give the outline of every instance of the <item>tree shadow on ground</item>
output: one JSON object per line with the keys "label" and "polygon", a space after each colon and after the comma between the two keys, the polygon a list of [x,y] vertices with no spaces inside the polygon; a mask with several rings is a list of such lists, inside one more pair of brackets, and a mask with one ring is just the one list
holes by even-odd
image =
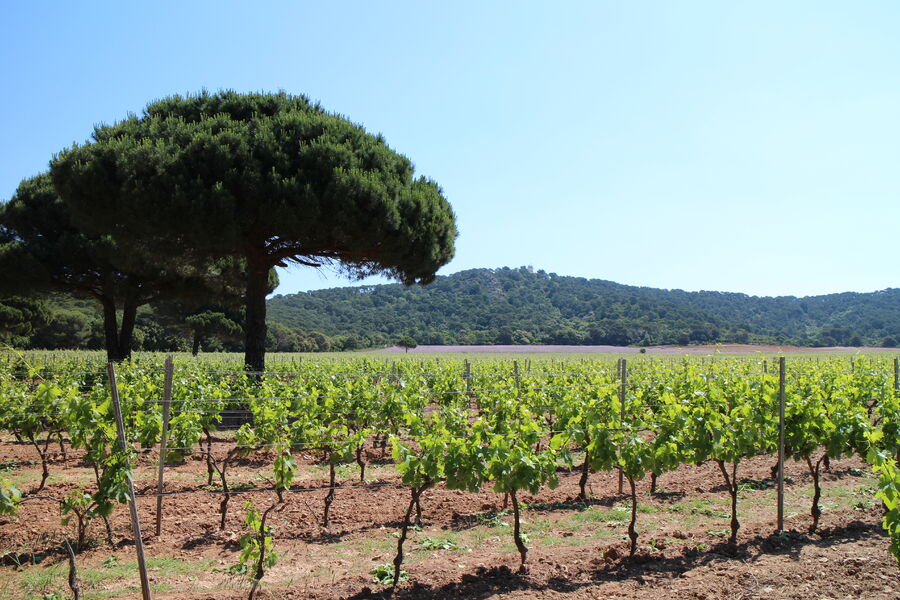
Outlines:
{"label": "tree shadow on ground", "polygon": [[459,580],[439,585],[415,582],[402,586],[392,593],[390,589],[376,592],[367,587],[355,595],[349,596],[348,600],[381,599],[394,598],[404,600],[447,600],[462,598],[469,600],[481,600],[516,591],[570,593],[606,582],[633,580],[642,585],[663,579],[676,578],[691,570],[713,563],[737,560],[754,562],[764,555],[784,555],[798,561],[801,549],[809,546],[829,547],[864,538],[881,535],[879,526],[858,521],[853,521],[845,525],[829,529],[812,536],[801,533],[791,532],[776,536],[759,534],[734,547],[723,541],[702,551],[695,548],[684,549],[680,555],[670,556],[642,553],[629,558],[624,545],[609,546],[588,569],[576,575],[554,575],[544,580],[538,580],[526,574],[517,574],[505,565],[477,569],[475,573],[462,575]]}
{"label": "tree shadow on ground", "polygon": [[[534,502],[522,502],[523,510],[540,513],[545,512],[568,512],[575,511],[582,512],[594,506],[599,506],[611,508],[628,496],[622,496],[615,495],[602,498],[589,498],[585,500],[575,499],[546,503]],[[505,508],[494,505],[494,509],[470,514],[452,514],[450,528],[454,531],[464,531],[482,525],[494,526],[500,518],[512,515],[512,506],[510,505]]]}

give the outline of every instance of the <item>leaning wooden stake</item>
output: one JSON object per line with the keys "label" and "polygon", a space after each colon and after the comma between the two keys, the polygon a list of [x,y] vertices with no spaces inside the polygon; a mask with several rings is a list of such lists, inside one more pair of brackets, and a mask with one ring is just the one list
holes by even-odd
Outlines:
{"label": "leaning wooden stake", "polygon": [[[152,600],[147,570],[144,557],[144,550],[134,491],[133,478],[128,476],[128,491],[133,533],[135,542],[142,592],[142,600]],[[120,451],[126,452],[126,443],[124,427],[118,390],[114,363],[110,362],[107,367],[116,422]]]}
{"label": "leaning wooden stake", "polygon": [[173,368],[173,363],[171,355],[166,358],[165,364],[164,385],[162,412],[162,427],[161,442],[158,475],[158,481],[156,515],[156,537],[161,536],[162,511],[164,482],[164,468],[167,451],[167,440],[170,405],[172,394]]}
{"label": "leaning wooden stake", "polygon": [[785,357],[779,357],[779,431],[778,454],[777,509],[777,521],[776,534],[781,534],[784,530],[784,465],[785,443]]}

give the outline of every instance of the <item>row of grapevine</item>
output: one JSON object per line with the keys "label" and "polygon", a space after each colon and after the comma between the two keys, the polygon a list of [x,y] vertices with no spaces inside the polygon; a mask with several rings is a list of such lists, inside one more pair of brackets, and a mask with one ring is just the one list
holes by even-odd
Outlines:
{"label": "row of grapevine", "polygon": [[[749,457],[775,452],[778,440],[779,373],[763,360],[713,358],[701,361],[681,359],[629,361],[627,376],[610,360],[487,360],[470,363],[455,359],[390,361],[363,359],[323,362],[304,361],[281,364],[278,371],[249,375],[212,361],[178,361],[167,440],[169,461],[200,452],[206,457],[209,484],[218,479],[221,496],[219,522],[224,529],[232,493],[228,470],[238,458],[261,452],[271,456],[276,503],[255,517],[256,578],[261,577],[265,560],[265,519],[291,489],[299,452],[317,452],[330,467],[321,521],[326,528],[338,488],[336,466],[356,463],[365,478],[364,444],[391,442],[393,459],[410,496],[394,564],[395,583],[401,571],[404,543],[415,512],[420,516],[422,492],[435,485],[475,492],[487,486],[506,496],[513,510],[513,536],[524,570],[528,544],[521,530],[519,494],[555,485],[558,464],[571,464],[580,452],[581,496],[586,499],[590,473],[618,469],[627,482],[632,511],[628,532],[634,554],[638,538],[636,482],[649,475],[651,480],[682,465],[713,461],[722,475],[731,503],[731,543],[736,544],[739,530],[738,483],[741,462]],[[855,454],[865,457],[881,475],[878,495],[886,506],[885,527],[892,536],[892,552],[900,558],[897,458],[900,448],[900,412],[894,362],[877,358],[792,359],[785,383],[785,440],[788,456],[807,464],[814,483],[811,532],[818,527],[821,470],[828,460]],[[95,515],[106,519],[116,502],[123,502],[131,455],[116,451],[108,383],[96,364],[50,365],[0,368],[0,428],[32,446],[43,467],[41,482],[24,494],[8,486],[0,490],[0,511],[12,512],[18,502],[40,496],[49,473],[50,454],[81,453],[94,470],[96,490],[59,500],[66,514],[77,518],[81,542],[88,523]],[[157,447],[162,433],[162,375],[158,358],[150,357],[119,366],[119,385],[128,440],[135,449]],[[214,431],[225,428],[237,430],[226,454],[213,452]]]}

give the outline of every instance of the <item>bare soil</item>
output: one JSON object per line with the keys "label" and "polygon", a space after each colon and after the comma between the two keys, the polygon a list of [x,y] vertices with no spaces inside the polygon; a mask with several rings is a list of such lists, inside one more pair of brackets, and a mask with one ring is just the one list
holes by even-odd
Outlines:
{"label": "bare soil", "polygon": [[[729,498],[716,465],[687,466],[661,476],[657,494],[649,494],[649,480],[639,482],[639,552],[629,558],[626,531],[631,507],[627,496],[619,493],[616,473],[591,474],[589,502],[577,501],[579,472],[560,469],[560,487],[524,496],[523,528],[529,536],[528,573],[517,574],[518,556],[512,541],[511,515],[502,510],[503,497],[488,490],[475,494],[436,488],[423,494],[424,523],[406,542],[408,579],[392,596],[403,599],[656,599],[784,598],[799,599],[900,599],[900,569],[887,550],[888,540],[881,527],[881,505],[871,497],[875,480],[858,458],[833,461],[824,477],[823,514],[819,532],[808,534],[812,483],[802,463],[787,464],[786,533],[775,537],[775,488],[770,477],[771,455],[742,461],[738,477],[744,481],[738,507],[741,526],[737,548],[728,547]],[[319,600],[388,598],[388,588],[373,581],[372,569],[393,559],[400,523],[410,495],[379,450],[369,449],[366,483],[361,483],[355,465],[342,469],[328,529],[321,526],[324,490],[289,493],[284,507],[273,512],[275,546],[282,558],[264,579],[262,598],[311,598]],[[219,494],[206,489],[206,465],[198,456],[166,469],[166,491],[187,493],[164,498],[163,536],[155,537],[156,498],[140,498],[138,504],[155,599],[227,600],[247,597],[246,580],[221,571],[237,562],[246,500],[263,509],[276,499],[273,491],[244,491],[231,501],[225,530],[218,530]],[[0,517],[0,598],[31,599],[55,591],[68,598],[66,561],[60,545],[64,536],[74,538],[74,524],[62,527],[58,507],[50,500],[28,500],[15,518]],[[88,531],[92,545],[77,556],[84,598],[140,598],[128,512],[123,505],[112,516],[116,546],[105,545],[103,523],[97,518]],[[9,441],[0,443],[0,475],[28,491],[38,484],[40,467],[30,446]],[[94,472],[72,455],[51,465],[51,477],[43,494],[60,498],[81,486],[91,491]],[[271,486],[271,455],[240,461],[228,481],[263,488]],[[327,486],[327,469],[312,455],[303,457],[297,489]],[[136,475],[138,493],[154,493],[156,453],[142,455]],[[429,541],[448,542],[449,549],[426,550]],[[230,442],[223,438],[215,450],[223,456]]]}

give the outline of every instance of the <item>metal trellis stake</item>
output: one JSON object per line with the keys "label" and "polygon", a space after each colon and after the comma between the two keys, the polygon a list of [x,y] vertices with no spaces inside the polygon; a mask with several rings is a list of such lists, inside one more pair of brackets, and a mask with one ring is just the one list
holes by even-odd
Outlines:
{"label": "metal trellis stake", "polygon": [[[147,570],[144,555],[144,551],[134,491],[133,478],[128,476],[128,488],[129,502],[133,533],[136,548],[143,600],[152,600]],[[115,415],[120,451],[126,452],[126,442],[114,363],[110,362],[107,367],[112,398]]]}
{"label": "metal trellis stake", "polygon": [[158,476],[158,491],[156,511],[156,537],[161,536],[162,511],[164,480],[164,469],[167,451],[167,441],[170,406],[172,395],[173,371],[173,361],[170,354],[166,359],[165,364],[164,387],[162,410],[162,427],[160,453]]}

